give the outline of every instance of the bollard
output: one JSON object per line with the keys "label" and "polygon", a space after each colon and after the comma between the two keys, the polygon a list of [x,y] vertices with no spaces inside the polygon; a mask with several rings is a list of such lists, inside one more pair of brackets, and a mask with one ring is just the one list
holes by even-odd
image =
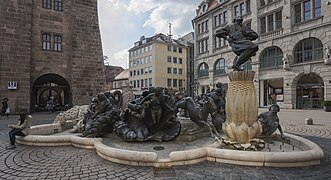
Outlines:
{"label": "bollard", "polygon": [[313,119],[311,118],[306,118],[305,120],[305,124],[308,125],[313,125]]}

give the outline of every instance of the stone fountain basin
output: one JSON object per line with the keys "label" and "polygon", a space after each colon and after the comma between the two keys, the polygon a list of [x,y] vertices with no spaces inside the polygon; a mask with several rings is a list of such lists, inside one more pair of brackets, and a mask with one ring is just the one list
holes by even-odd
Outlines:
{"label": "stone fountain basin", "polygon": [[[76,134],[70,134],[62,130],[61,124],[45,124],[31,127],[31,134],[25,137],[17,137],[16,142],[20,144],[36,146],[62,146],[71,145],[75,147],[90,149],[95,149],[97,154],[104,159],[117,163],[138,166],[169,167],[183,165],[194,164],[206,161],[218,162],[231,164],[255,166],[286,167],[291,167],[315,165],[319,164],[324,155],[323,150],[316,144],[304,138],[290,134],[285,135],[291,146],[295,146],[296,149],[300,149],[302,151],[282,152],[250,151],[245,151],[224,149],[220,149],[222,143],[215,142],[210,138],[202,139],[190,142],[182,142],[178,141],[168,142],[132,142],[132,143],[120,141],[115,135],[111,135],[105,138],[86,138],[80,137]],[[156,146],[165,148],[163,150],[153,150]]]}

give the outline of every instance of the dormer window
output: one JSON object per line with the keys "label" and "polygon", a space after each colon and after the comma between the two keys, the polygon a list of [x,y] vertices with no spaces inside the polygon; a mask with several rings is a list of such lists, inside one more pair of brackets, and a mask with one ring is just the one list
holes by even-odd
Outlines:
{"label": "dormer window", "polygon": [[202,8],[203,12],[206,12],[207,10],[207,5],[206,4],[202,6],[204,7]]}

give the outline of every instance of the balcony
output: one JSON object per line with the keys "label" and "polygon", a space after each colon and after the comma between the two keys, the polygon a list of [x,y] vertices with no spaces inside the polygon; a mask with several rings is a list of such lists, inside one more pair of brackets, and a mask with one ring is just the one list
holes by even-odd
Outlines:
{"label": "balcony", "polygon": [[260,35],[260,40],[263,40],[271,38],[278,36],[283,35],[283,28],[279,29],[269,32],[265,33],[264,33]]}

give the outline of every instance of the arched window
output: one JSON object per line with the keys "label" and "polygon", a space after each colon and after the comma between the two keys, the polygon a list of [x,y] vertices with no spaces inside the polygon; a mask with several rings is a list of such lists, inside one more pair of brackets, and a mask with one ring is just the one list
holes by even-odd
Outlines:
{"label": "arched window", "polygon": [[263,70],[263,68],[267,68],[281,66],[282,64],[283,53],[281,49],[279,47],[273,46],[275,47],[270,47],[264,50],[261,55],[260,60],[261,63],[260,66]]}
{"label": "arched window", "polygon": [[320,40],[316,38],[309,38],[299,41],[298,43],[295,47],[294,52],[294,63],[300,63],[308,61],[321,60],[323,57],[323,46]]}
{"label": "arched window", "polygon": [[215,75],[226,74],[226,68],[225,70],[226,66],[226,62],[225,59],[221,58],[222,59],[217,60],[215,64],[214,71]]}
{"label": "arched window", "polygon": [[209,76],[209,68],[207,64],[205,63],[201,63],[198,68],[198,77],[205,77]]}
{"label": "arched window", "polygon": [[252,64],[251,66],[252,61],[250,58],[249,60],[245,62],[245,63],[240,66],[241,70],[248,71],[248,70],[252,70]]}

